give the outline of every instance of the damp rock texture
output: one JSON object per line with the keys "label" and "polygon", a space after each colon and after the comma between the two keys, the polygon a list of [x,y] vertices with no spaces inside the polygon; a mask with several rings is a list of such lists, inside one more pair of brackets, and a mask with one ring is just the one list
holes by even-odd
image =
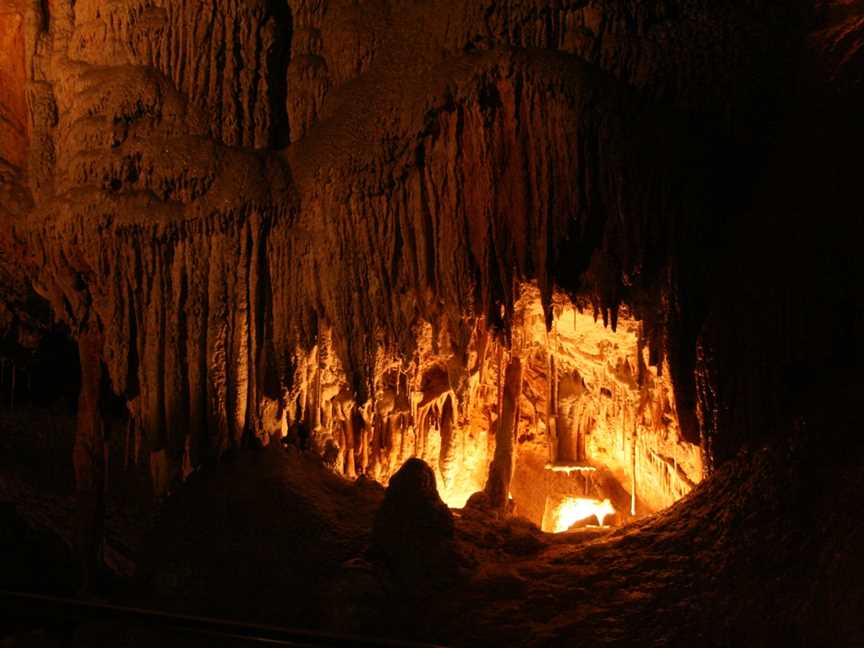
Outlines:
{"label": "damp rock texture", "polygon": [[[684,494],[746,445],[776,439],[833,389],[822,376],[854,376],[864,353],[857,240],[856,194],[860,130],[862,3],[759,0],[730,7],[706,0],[474,1],[192,0],[0,0],[0,324],[10,345],[38,344],[40,334],[57,327],[80,342],[83,380],[76,471],[83,501],[101,502],[103,444],[129,470],[145,475],[152,495],[161,499],[196,471],[239,448],[291,437],[346,477],[365,475],[386,484],[411,456],[428,463],[446,501],[460,505],[485,486],[491,467],[497,483],[487,494],[498,508],[508,499],[507,482],[540,473],[544,465],[608,458],[615,478],[657,509]],[[556,302],[636,339],[615,350],[613,341],[585,357],[562,335]],[[108,438],[100,432],[101,410],[116,397],[121,402],[126,432]],[[526,290],[536,291],[540,327],[521,325],[519,302]],[[542,496],[528,493],[537,518]]]}

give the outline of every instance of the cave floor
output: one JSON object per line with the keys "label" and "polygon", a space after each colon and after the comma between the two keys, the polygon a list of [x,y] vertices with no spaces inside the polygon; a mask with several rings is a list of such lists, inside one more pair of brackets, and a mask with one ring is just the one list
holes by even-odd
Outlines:
{"label": "cave floor", "polygon": [[[617,530],[585,530],[550,536],[519,517],[500,521],[469,510],[454,513],[456,576],[445,584],[399,581],[367,555],[373,518],[384,497],[384,488],[370,481],[347,482],[295,449],[274,448],[242,452],[217,468],[196,473],[165,503],[150,530],[125,533],[139,539],[136,579],[113,599],[115,603],[247,622],[458,645],[815,645],[843,645],[864,634],[860,577],[864,572],[864,538],[854,513],[864,482],[860,451],[847,453],[845,470],[804,436],[787,448],[757,448],[744,453],[671,508]],[[6,475],[3,495],[29,499],[49,525],[58,530],[67,522],[72,498],[44,497]],[[60,645],[93,645],[93,636],[112,635],[110,624],[79,628],[79,642]],[[123,537],[124,521],[109,520],[109,537]],[[127,631],[128,645],[147,645],[152,635],[143,632],[137,643]]]}

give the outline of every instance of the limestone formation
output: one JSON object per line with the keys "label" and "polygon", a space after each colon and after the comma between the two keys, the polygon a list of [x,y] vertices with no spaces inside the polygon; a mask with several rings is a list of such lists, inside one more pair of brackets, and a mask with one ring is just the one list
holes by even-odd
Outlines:
{"label": "limestone formation", "polygon": [[[512,494],[516,509],[539,521],[549,489],[584,494],[601,487],[642,513],[668,506],[753,439],[770,438],[800,407],[796,376],[815,376],[861,359],[861,284],[849,281],[857,267],[856,237],[843,235],[856,181],[862,25],[858,2],[748,2],[597,0],[453,0],[359,3],[347,0],[49,0],[0,0],[0,321],[4,340],[22,356],[57,329],[78,341],[83,381],[76,458],[80,491],[99,510],[100,407],[113,395],[124,403],[128,434],[108,442],[161,498],[191,473],[233,449],[291,435],[346,477],[365,475],[386,484],[411,456],[427,461],[446,501],[458,507],[488,483],[493,507]],[[834,227],[790,228],[791,215],[837,214]]]}

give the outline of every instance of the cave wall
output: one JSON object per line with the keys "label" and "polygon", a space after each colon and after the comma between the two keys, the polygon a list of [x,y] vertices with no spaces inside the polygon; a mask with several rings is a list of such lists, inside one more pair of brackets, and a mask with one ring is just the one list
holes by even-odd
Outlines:
{"label": "cave wall", "polygon": [[[350,475],[345,427],[366,430],[370,420],[395,416],[422,386],[424,372],[415,370],[405,394],[381,378],[396,359],[439,367],[451,392],[429,408],[440,436],[447,420],[493,420],[469,395],[481,336],[511,351],[519,283],[535,280],[545,326],[552,327],[554,288],[583,303],[615,332],[621,305],[640,324],[636,363],[662,375],[662,410],[676,413],[669,437],[705,449],[708,468],[732,455],[744,440],[769,432],[785,404],[760,397],[760,387],[789,398],[782,367],[821,367],[833,357],[793,353],[813,330],[830,335],[838,321],[806,315],[795,325],[786,312],[816,313],[785,273],[807,247],[803,237],[776,235],[784,203],[771,202],[788,164],[768,178],[751,173],[762,162],[783,158],[776,134],[796,131],[807,112],[784,110],[784,100],[858,95],[856,10],[820,4],[816,9],[768,1],[728,9],[708,2],[387,2],[368,7],[345,1],[233,2],[4,2],[0,6],[3,85],[1,166],[3,303],[14,322],[26,320],[38,293],[73,336],[97,330],[103,343],[98,355],[136,425],[132,454],[151,469],[156,492],[230,447],[283,434],[302,420],[313,442],[342,434],[340,468]],[[640,451],[658,476],[649,500],[657,504],[695,480],[695,458],[680,462],[653,442]],[[416,448],[448,470],[454,453],[472,457],[471,488],[490,452],[481,439],[434,446],[434,434]],[[854,312],[842,339],[861,331],[860,290],[835,281],[822,294],[826,310]],[[837,279],[854,266],[852,248],[829,260],[827,234],[815,264]],[[310,397],[312,365],[325,349],[335,373]],[[581,411],[578,420],[626,419],[630,410],[616,403],[602,413]],[[385,476],[397,458],[383,466],[375,453],[359,464]],[[389,392],[394,405],[390,413],[376,411],[379,393]],[[320,420],[309,415],[317,398],[331,404]],[[819,80],[793,86],[794,76]]]}
{"label": "cave wall", "polygon": [[547,498],[557,495],[585,496],[597,499],[611,499],[622,520],[632,513],[640,515],[665,508],[687,494],[704,477],[702,447],[685,439],[680,426],[668,366],[649,366],[648,352],[640,342],[640,324],[624,309],[619,316],[616,332],[605,326],[588,310],[581,311],[562,295],[555,299],[553,328],[547,333],[539,295],[530,286],[523,288],[514,318],[517,323],[515,347],[527,361],[514,479],[511,488],[518,512],[540,524]]}
{"label": "cave wall", "polygon": [[27,144],[27,107],[23,81],[26,77],[25,65],[24,16],[13,7],[0,6],[0,64],[0,120],[0,150],[6,163],[20,168],[26,160]]}
{"label": "cave wall", "polygon": [[497,362],[502,352],[481,323],[477,324],[468,347],[468,366],[460,366],[460,359],[447,333],[424,323],[415,329],[416,349],[408,359],[397,353],[379,352],[375,364],[372,396],[365,402],[357,398],[332,344],[332,331],[326,331],[311,351],[298,354],[293,382],[283,423],[283,433],[289,442],[316,450],[334,470],[350,478],[362,475],[386,484],[407,459],[417,456],[427,462],[435,472],[441,497],[451,506],[462,507],[472,493],[484,489],[494,444],[494,434],[489,433],[498,417]]}
{"label": "cave wall", "polygon": [[[151,21],[145,7],[61,2],[41,36],[33,64],[39,83],[29,174],[37,208],[5,223],[13,228],[11,251],[28,261],[32,286],[76,337],[86,330],[100,333],[99,361],[105,364],[113,389],[125,398],[135,429],[121,453],[151,469],[155,493],[162,493],[188,470],[244,440],[259,418],[258,368],[262,354],[257,345],[264,326],[262,251],[270,219],[287,210],[290,201],[272,199],[283,194],[285,181],[279,163],[246,149],[222,144],[271,145],[277,137],[278,125],[250,86],[238,78],[231,82],[243,87],[247,97],[216,123],[205,101],[224,101],[196,84],[190,100],[157,66],[136,65],[133,23]],[[273,19],[265,10],[238,6],[216,8],[237,20],[231,29],[244,36],[248,47],[231,48],[246,76],[252,73],[251,52],[257,52],[256,65],[266,65],[271,45],[261,39]],[[194,59],[205,67],[195,74],[211,77],[206,59]],[[223,124],[239,127],[226,138]],[[172,67],[168,72],[185,77],[190,73]],[[160,42],[169,53],[180,45]]]}
{"label": "cave wall", "polygon": [[473,493],[485,489],[503,416],[507,369],[517,357],[522,367],[516,421],[512,434],[514,472],[509,492],[517,513],[541,524],[548,496],[569,494],[612,500],[623,516],[629,515],[634,484],[637,515],[665,508],[690,491],[703,477],[702,447],[683,438],[679,425],[669,373],[648,364],[648,352],[640,342],[640,324],[622,312],[615,332],[587,311],[581,313],[563,293],[555,294],[552,331],[547,331],[539,290],[532,284],[518,285],[509,346],[492,334],[481,319],[475,319],[467,347],[460,346],[446,331],[424,323],[411,333],[416,345],[411,356],[381,350],[376,357],[369,401],[359,400],[333,346],[332,329],[325,332],[311,351],[298,353],[294,361],[295,371],[280,434],[287,442],[316,450],[334,470],[350,478],[364,475],[385,483],[410,456],[422,457],[435,472],[442,498],[451,506],[462,507]]}

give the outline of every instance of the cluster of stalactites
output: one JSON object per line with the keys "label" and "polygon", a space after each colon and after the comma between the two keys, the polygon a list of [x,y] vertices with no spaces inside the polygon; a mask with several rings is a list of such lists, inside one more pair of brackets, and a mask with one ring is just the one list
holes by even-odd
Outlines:
{"label": "cluster of stalactites", "polygon": [[[295,351],[293,383],[286,394],[282,431],[292,441],[321,455],[334,470],[350,478],[364,475],[383,483],[410,457],[421,457],[435,469],[445,501],[459,507],[471,493],[484,488],[504,504],[513,464],[519,452],[533,452],[513,443],[518,437],[536,438],[546,444],[541,461],[554,465],[591,464],[591,448],[602,438],[622,470],[630,474],[630,448],[640,436],[637,462],[643,462],[643,454],[656,464],[657,502],[670,503],[701,477],[699,465],[678,478],[679,465],[658,457],[674,455],[679,433],[672,389],[660,369],[649,369],[643,324],[636,323],[627,310],[624,328],[616,333],[588,314],[580,314],[569,299],[560,293],[544,308],[539,290],[531,284],[519,285],[508,344],[477,320],[467,346],[455,349],[444,328],[425,323],[414,328],[414,353],[407,357],[378,348],[368,399],[358,398],[336,350],[333,328],[323,328],[313,348]],[[546,331],[546,311],[553,314],[553,327]],[[648,476],[656,466],[645,464]],[[690,462],[692,451],[681,455]]]}
{"label": "cluster of stalactites", "polygon": [[498,354],[489,353],[488,333],[479,325],[469,347],[465,350],[471,364],[466,367],[454,361],[446,335],[434,333],[430,325],[418,327],[415,355],[406,361],[391,353],[379,351],[369,397],[361,401],[350,387],[350,382],[334,349],[331,330],[323,330],[316,345],[309,351],[298,350],[295,357],[294,381],[285,398],[283,432],[291,441],[320,454],[333,469],[350,478],[365,475],[383,483],[410,457],[421,457],[436,471],[444,499],[461,506],[470,493],[480,489],[485,475],[489,442],[487,434],[497,413],[493,368]]}

